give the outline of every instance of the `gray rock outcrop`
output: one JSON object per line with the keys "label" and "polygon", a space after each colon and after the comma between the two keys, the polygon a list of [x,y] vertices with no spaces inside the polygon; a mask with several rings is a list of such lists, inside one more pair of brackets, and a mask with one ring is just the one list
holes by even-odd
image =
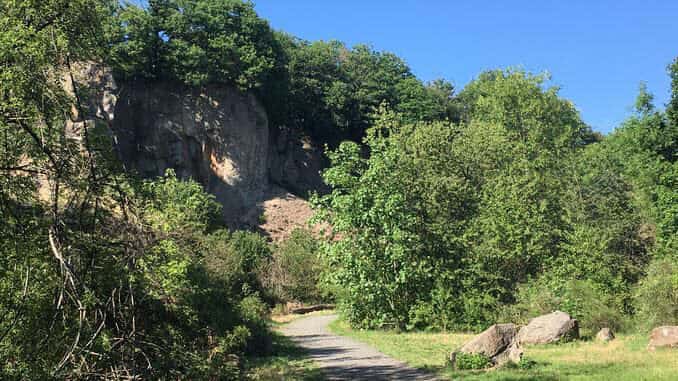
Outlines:
{"label": "gray rock outcrop", "polygon": [[517,336],[517,341],[521,344],[544,344],[562,341],[569,341],[579,338],[579,325],[577,320],[571,318],[569,314],[559,311],[533,318],[526,326],[521,328]]}
{"label": "gray rock outcrop", "polygon": [[596,335],[596,340],[602,342],[608,342],[614,339],[615,338],[614,334],[611,329],[606,327],[607,328],[602,328]]}
{"label": "gray rock outcrop", "polygon": [[457,353],[477,354],[481,354],[489,358],[493,364],[499,366],[510,361],[516,363],[520,362],[523,352],[521,347],[515,340],[519,328],[514,324],[509,323],[507,324],[497,324],[493,325],[481,333],[465,344],[458,350],[451,354],[450,359],[453,365],[456,359]]}
{"label": "gray rock outcrop", "polygon": [[298,131],[293,131],[286,128],[272,130],[269,154],[268,158],[269,176],[270,181],[298,195],[304,196],[312,191],[325,192],[329,190],[322,180],[320,172],[324,167],[322,148],[307,137],[301,136]]}
{"label": "gray rock outcrop", "polygon": [[650,336],[650,341],[647,349],[654,350],[660,348],[678,348],[678,326],[661,326],[653,329]]}
{"label": "gray rock outcrop", "polygon": [[266,112],[253,95],[240,93],[236,88],[210,86],[200,89],[164,82],[139,82],[125,84],[119,93],[113,126],[121,159],[129,169],[137,172],[141,177],[148,178],[160,176],[168,169],[173,169],[179,178],[196,180],[223,205],[224,219],[232,226],[250,222],[240,220],[261,199],[268,186],[268,145],[269,133]]}
{"label": "gray rock outcrop", "polygon": [[103,122],[111,134],[116,153],[128,171],[135,172],[145,179],[163,175],[167,169],[173,169],[179,178],[192,179],[202,184],[206,191],[214,195],[222,206],[224,220],[230,227],[237,228],[259,226],[265,203],[272,194],[284,194],[287,190],[302,196],[313,190],[323,192],[323,184],[319,174],[323,164],[321,149],[307,138],[288,130],[269,126],[267,115],[263,106],[253,94],[241,92],[234,87],[220,85],[198,88],[165,81],[132,81],[116,83],[110,68],[91,62],[75,64],[74,78],[78,86],[74,86],[68,75],[64,75],[64,88],[73,95],[75,87],[83,103],[83,113],[74,108],[72,120],[68,121],[67,132],[76,140],[81,138],[83,127]]}

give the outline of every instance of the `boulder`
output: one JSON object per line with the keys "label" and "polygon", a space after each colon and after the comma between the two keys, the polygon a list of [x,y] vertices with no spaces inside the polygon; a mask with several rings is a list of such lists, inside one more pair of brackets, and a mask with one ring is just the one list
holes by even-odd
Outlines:
{"label": "boulder", "polygon": [[521,344],[544,344],[556,342],[573,340],[579,338],[579,325],[576,319],[572,319],[569,314],[559,311],[533,318],[525,327],[521,328],[517,336],[517,341]]}
{"label": "boulder", "polygon": [[611,329],[606,327],[600,330],[596,335],[596,340],[602,342],[608,342],[614,339],[615,337]]}
{"label": "boulder", "polygon": [[515,338],[518,331],[518,325],[510,324],[497,324],[493,325],[481,333],[465,344],[458,350],[451,354],[450,359],[454,364],[457,353],[477,354],[481,354],[491,359],[493,365],[501,365],[509,361],[519,362],[522,355],[522,350],[519,345],[515,342]]}
{"label": "boulder", "polygon": [[650,337],[650,341],[647,349],[653,350],[663,347],[668,348],[678,348],[678,326],[662,326],[656,328],[652,330]]}
{"label": "boulder", "polygon": [[524,351],[518,342],[514,340],[512,344],[505,350],[494,357],[492,360],[495,365],[500,366],[508,362],[516,364],[520,363]]}

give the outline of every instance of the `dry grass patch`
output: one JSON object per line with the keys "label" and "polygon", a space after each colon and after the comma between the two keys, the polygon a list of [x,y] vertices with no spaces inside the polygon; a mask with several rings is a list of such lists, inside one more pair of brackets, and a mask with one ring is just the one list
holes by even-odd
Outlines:
{"label": "dry grass patch", "polygon": [[270,320],[275,324],[273,325],[279,325],[286,324],[295,320],[305,317],[309,316],[328,315],[334,314],[337,312],[334,310],[323,310],[321,311],[316,311],[304,314],[289,314],[285,313],[279,314],[275,314],[275,313],[270,316]]}

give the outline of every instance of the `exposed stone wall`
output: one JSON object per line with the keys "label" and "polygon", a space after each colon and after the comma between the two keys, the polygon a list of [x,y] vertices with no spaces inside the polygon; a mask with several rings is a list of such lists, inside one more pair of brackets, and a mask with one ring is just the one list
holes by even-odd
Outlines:
{"label": "exposed stone wall", "polygon": [[180,178],[192,178],[204,185],[207,191],[213,194],[223,206],[225,220],[234,226],[249,222],[240,220],[261,199],[269,185],[267,169],[268,156],[268,124],[265,111],[254,96],[241,93],[233,88],[208,87],[200,90],[169,83],[151,83],[137,82],[122,85],[115,111],[114,131],[118,140],[120,154],[128,169],[136,171],[144,178],[159,176],[172,167]]}
{"label": "exposed stone wall", "polygon": [[[145,179],[160,176],[169,168],[173,168],[179,178],[191,178],[201,183],[223,206],[224,219],[230,227],[255,227],[261,224],[268,199],[294,200],[298,203],[304,200],[283,195],[288,191],[304,196],[311,191],[324,189],[319,175],[322,165],[320,148],[293,132],[276,128],[272,134],[264,107],[253,94],[244,94],[233,87],[209,86],[199,89],[176,83],[139,81],[116,83],[110,69],[93,63],[78,64],[75,78],[88,115],[79,115],[69,122],[68,130],[75,136],[79,136],[83,123],[106,123],[113,136],[117,153],[127,170],[135,172]],[[67,77],[64,86],[73,94],[73,87]],[[290,226],[295,226],[306,221],[291,221]]]}

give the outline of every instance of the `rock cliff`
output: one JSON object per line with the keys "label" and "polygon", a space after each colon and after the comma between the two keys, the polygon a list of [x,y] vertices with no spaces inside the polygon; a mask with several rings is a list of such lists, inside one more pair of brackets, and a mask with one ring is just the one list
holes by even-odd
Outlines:
{"label": "rock cliff", "polygon": [[[162,175],[168,167],[174,169],[179,178],[198,180],[223,206],[224,221],[231,227],[275,226],[277,239],[285,236],[279,234],[305,222],[293,217],[275,221],[268,219],[266,207],[274,204],[278,210],[282,203],[291,202],[295,210],[309,208],[304,201],[290,192],[303,195],[309,191],[323,189],[319,174],[322,165],[320,151],[313,143],[290,131],[270,128],[264,108],[254,95],[243,93],[232,87],[210,86],[198,89],[175,83],[138,81],[116,83],[108,68],[93,64],[81,64],[75,78],[81,93],[86,93],[89,116],[80,117],[83,121],[94,119],[106,122],[114,135],[118,155],[128,171],[137,172],[142,178],[152,178]],[[311,214],[309,209],[297,214],[305,219]],[[72,91],[72,85],[66,80],[66,87]],[[70,127],[77,130],[80,121]]]}

